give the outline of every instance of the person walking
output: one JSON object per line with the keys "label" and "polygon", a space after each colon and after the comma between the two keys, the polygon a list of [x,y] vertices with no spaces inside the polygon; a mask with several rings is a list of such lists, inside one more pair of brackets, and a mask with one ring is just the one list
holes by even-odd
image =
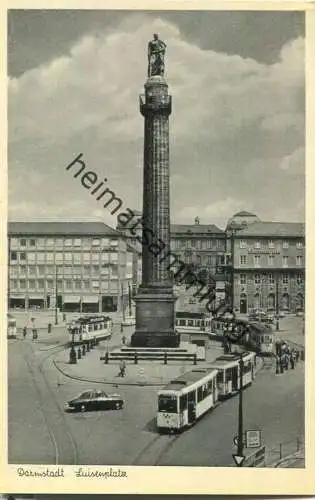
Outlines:
{"label": "person walking", "polygon": [[23,339],[25,339],[27,334],[27,328],[25,325],[23,328]]}
{"label": "person walking", "polygon": [[126,364],[124,360],[121,360],[119,367],[120,365],[120,371],[118,375],[120,377],[125,377],[126,368]]}

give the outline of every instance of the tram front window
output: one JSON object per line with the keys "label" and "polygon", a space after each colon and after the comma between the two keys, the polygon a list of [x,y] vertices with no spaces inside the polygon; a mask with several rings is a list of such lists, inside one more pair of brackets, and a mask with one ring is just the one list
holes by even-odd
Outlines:
{"label": "tram front window", "polygon": [[158,408],[159,412],[177,413],[177,397],[175,396],[166,395],[162,395],[160,396],[159,397],[158,404]]}

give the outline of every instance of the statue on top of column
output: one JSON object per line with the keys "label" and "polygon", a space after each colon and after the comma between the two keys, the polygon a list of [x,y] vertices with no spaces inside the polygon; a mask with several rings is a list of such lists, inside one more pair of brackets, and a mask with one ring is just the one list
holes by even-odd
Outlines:
{"label": "statue on top of column", "polygon": [[163,41],[159,39],[158,34],[153,34],[153,40],[150,41],[148,45],[148,77],[160,75],[158,76],[164,76],[164,69],[165,67],[164,62],[164,58],[166,49],[166,45]]}

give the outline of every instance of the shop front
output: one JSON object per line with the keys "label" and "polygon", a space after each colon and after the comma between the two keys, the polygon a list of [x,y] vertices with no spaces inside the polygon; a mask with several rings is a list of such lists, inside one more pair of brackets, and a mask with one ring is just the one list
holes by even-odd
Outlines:
{"label": "shop front", "polygon": [[98,313],[99,311],[99,297],[96,295],[91,295],[89,296],[84,296],[82,299],[82,312],[85,313]]}
{"label": "shop front", "polygon": [[80,312],[80,296],[64,296],[62,311],[63,309],[63,312]]}

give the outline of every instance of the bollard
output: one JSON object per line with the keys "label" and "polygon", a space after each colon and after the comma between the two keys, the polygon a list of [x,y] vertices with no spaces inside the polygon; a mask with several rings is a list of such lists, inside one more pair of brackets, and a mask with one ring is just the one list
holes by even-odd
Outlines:
{"label": "bollard", "polygon": [[106,351],[104,359],[104,364],[108,364],[109,360],[109,355],[108,351]]}
{"label": "bollard", "polygon": [[198,355],[194,354],[194,365],[197,365],[197,356]]}
{"label": "bollard", "polygon": [[86,352],[85,349],[85,345],[83,342],[82,347],[82,356],[85,356]]}
{"label": "bollard", "polygon": [[138,364],[138,356],[137,352],[135,352],[134,363],[134,364]]}
{"label": "bollard", "polygon": [[48,333],[51,333],[52,329],[52,324],[50,323],[48,323]]}
{"label": "bollard", "polygon": [[86,352],[89,352],[90,350],[89,340],[88,342],[87,340],[86,345]]}
{"label": "bollard", "polygon": [[37,329],[35,327],[33,330],[33,340],[37,339],[38,337]]}
{"label": "bollard", "polygon": [[81,359],[82,355],[81,357],[81,351],[80,347],[78,348],[77,359]]}
{"label": "bollard", "polygon": [[77,359],[76,352],[73,345],[72,345],[70,350],[69,361],[70,364],[75,364],[77,363]]}
{"label": "bollard", "polygon": [[167,353],[165,350],[164,355],[164,364],[167,365]]}
{"label": "bollard", "polygon": [[122,322],[121,325],[120,330],[122,334],[124,330],[124,328]]}

